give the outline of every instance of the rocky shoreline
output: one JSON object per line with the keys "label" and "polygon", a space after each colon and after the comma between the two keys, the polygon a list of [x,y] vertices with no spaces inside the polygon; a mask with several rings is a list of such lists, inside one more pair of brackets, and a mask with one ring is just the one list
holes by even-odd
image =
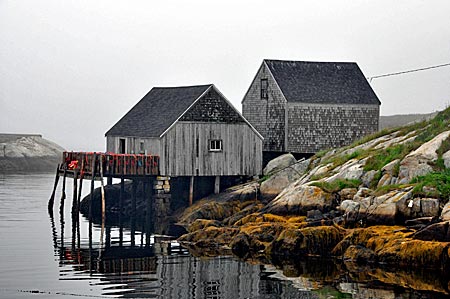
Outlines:
{"label": "rocky shoreline", "polygon": [[307,160],[297,161],[290,155],[281,156],[267,166],[261,181],[240,186],[228,191],[227,199],[223,200],[211,198],[197,203],[185,211],[179,218],[179,223],[187,228],[188,232],[178,240],[193,251],[203,255],[231,253],[245,259],[253,259],[273,263],[316,256],[335,258],[360,265],[379,265],[404,268],[426,268],[447,271],[450,267],[450,205],[448,201],[450,194],[450,112],[448,108],[429,121],[378,133],[348,147],[321,153]]}

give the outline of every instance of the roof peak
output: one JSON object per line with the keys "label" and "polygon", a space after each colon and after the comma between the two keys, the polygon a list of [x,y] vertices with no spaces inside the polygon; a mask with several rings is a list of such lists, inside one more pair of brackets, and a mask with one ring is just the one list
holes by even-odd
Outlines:
{"label": "roof peak", "polygon": [[313,64],[357,64],[356,62],[346,61],[348,62],[340,61],[307,61],[289,60],[271,59],[265,59],[262,61],[267,62],[277,62],[294,63]]}
{"label": "roof peak", "polygon": [[211,83],[212,84],[202,84],[198,85],[182,86],[156,86],[151,89],[175,89],[190,88],[209,87],[215,85]]}

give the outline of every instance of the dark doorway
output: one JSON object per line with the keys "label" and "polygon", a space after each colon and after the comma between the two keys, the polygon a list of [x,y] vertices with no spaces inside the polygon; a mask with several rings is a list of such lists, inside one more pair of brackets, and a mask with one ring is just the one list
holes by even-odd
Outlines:
{"label": "dark doorway", "polygon": [[119,153],[121,154],[125,154],[126,152],[126,140],[122,138],[120,138],[119,141]]}

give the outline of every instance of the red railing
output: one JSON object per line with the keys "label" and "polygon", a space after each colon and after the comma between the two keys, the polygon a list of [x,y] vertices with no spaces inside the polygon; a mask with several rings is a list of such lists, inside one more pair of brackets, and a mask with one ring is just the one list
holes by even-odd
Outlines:
{"label": "red railing", "polygon": [[122,154],[93,152],[63,152],[63,162],[60,167],[61,170],[65,170],[76,171],[81,174],[81,173],[91,175],[93,171],[92,167],[95,166],[95,174],[96,176],[100,174],[100,164],[102,161],[103,176],[127,176],[132,175],[134,176],[159,175],[159,156],[135,154]]}

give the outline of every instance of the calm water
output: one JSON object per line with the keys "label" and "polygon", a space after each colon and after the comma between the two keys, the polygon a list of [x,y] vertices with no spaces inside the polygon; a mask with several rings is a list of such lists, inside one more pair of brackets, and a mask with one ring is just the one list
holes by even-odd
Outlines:
{"label": "calm water", "polygon": [[[136,298],[216,298],[226,299],[249,298],[431,298],[444,297],[448,289],[448,280],[431,271],[417,272],[393,272],[377,269],[353,269],[327,261],[300,261],[278,267],[243,262],[231,257],[203,258],[193,257],[175,242],[154,243],[153,235],[151,239],[152,247],[141,246],[146,237],[138,231],[134,239],[135,246],[131,246],[131,235],[129,230],[123,230],[123,245],[119,246],[120,229],[116,227],[109,228],[108,233],[111,237],[111,243],[104,251],[100,239],[100,228],[94,225],[92,250],[89,250],[88,233],[88,222],[81,216],[78,244],[77,233],[73,234],[70,209],[72,181],[68,179],[66,206],[63,220],[58,213],[59,204],[55,204],[55,218],[48,217],[47,203],[53,184],[53,174],[35,175],[0,175],[0,298],[109,298],[113,297]],[[85,182],[84,196],[89,186]],[[58,200],[61,195],[59,191],[56,196]]]}

